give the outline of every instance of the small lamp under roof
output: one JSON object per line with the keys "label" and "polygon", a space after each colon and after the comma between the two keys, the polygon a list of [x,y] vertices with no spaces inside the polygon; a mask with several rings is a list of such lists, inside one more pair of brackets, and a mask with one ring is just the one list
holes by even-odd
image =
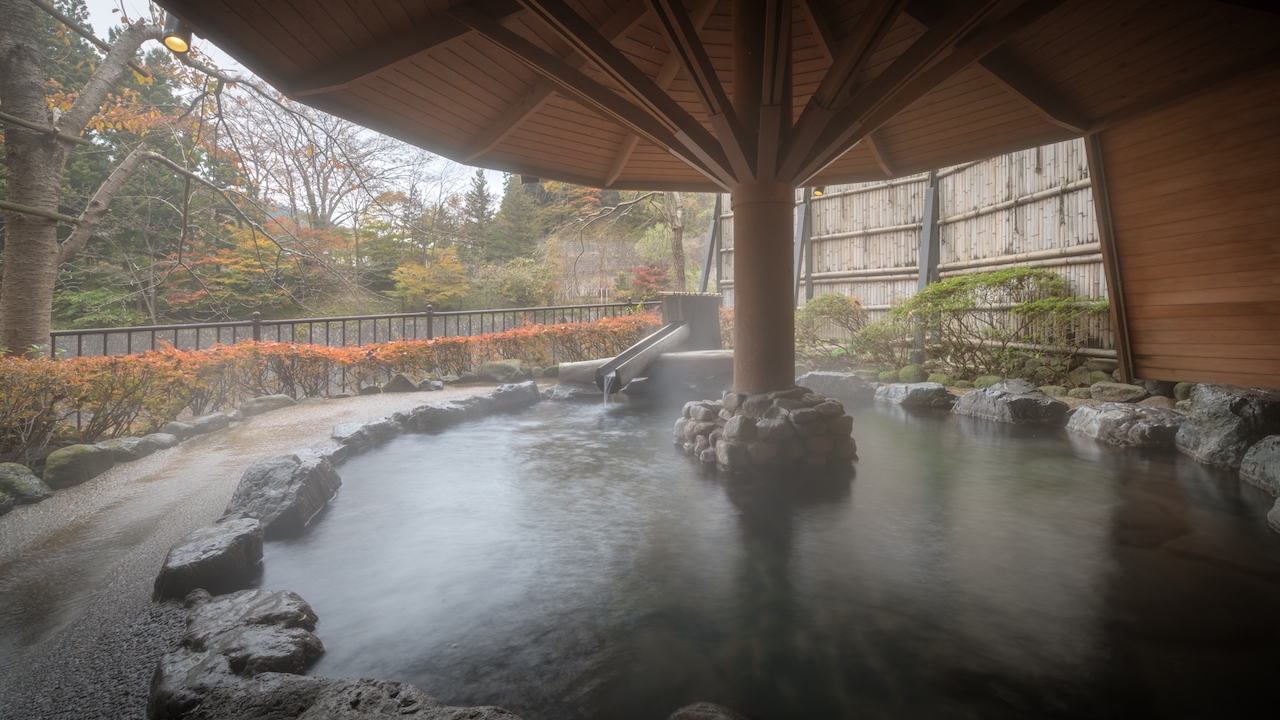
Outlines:
{"label": "small lamp under roof", "polygon": [[812,188],[812,197],[820,197],[824,195],[826,188],[825,186],[817,186]]}
{"label": "small lamp under roof", "polygon": [[183,54],[189,52],[192,38],[192,30],[176,16],[171,13],[166,13],[163,34],[163,44],[174,53]]}

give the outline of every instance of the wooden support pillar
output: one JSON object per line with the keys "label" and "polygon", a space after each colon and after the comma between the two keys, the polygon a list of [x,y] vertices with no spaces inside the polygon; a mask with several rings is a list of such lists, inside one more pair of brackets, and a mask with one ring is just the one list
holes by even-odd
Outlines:
{"label": "wooden support pillar", "polygon": [[1085,137],[1087,159],[1092,188],[1095,214],[1097,219],[1099,239],[1103,257],[1103,265],[1107,288],[1114,340],[1121,379],[1127,382],[1134,380],[1135,371],[1128,327],[1124,291],[1104,159],[1101,133],[1093,133]]}
{"label": "wooden support pillar", "polygon": [[794,387],[794,303],[791,247],[792,223],[794,215],[794,188],[786,182],[748,182],[737,185],[731,192],[731,203],[734,216],[734,325],[735,331],[734,388],[738,393],[756,394]]}

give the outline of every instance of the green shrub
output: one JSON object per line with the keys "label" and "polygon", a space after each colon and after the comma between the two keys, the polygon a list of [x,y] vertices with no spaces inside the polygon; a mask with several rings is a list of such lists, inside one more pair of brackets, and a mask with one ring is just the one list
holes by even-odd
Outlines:
{"label": "green shrub", "polygon": [[818,368],[848,367],[854,359],[846,345],[866,325],[866,313],[858,300],[839,293],[827,293],[809,300],[804,307],[796,310],[795,325],[796,349],[798,359]]}
{"label": "green shrub", "polygon": [[899,370],[898,374],[899,378],[902,382],[911,383],[923,382],[929,375],[918,365],[906,365]]}
{"label": "green shrub", "polygon": [[878,378],[879,382],[888,383],[895,383],[899,381],[899,373],[896,371],[890,370],[879,373]]}
{"label": "green shrub", "polygon": [[928,376],[927,381],[933,383],[938,383],[949,387],[954,386],[955,380],[951,375],[935,373]]}
{"label": "green shrub", "polygon": [[[1000,375],[1006,377],[1028,375],[1040,380],[1063,379],[1070,362],[1087,341],[1089,323],[1107,314],[1108,302],[1071,296],[1067,279],[1047,269],[1015,267],[953,277],[934,283],[892,310],[887,321],[912,326],[920,324],[930,355],[956,374]],[[1029,355],[1034,358],[1033,368],[1028,369]],[[1036,375],[1035,368],[1050,368]]]}

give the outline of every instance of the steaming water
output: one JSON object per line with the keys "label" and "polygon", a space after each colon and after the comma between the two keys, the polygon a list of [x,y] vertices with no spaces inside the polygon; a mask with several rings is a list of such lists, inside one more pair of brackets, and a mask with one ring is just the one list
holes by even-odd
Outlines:
{"label": "steaming water", "polygon": [[1253,716],[1280,674],[1280,538],[1265,527],[1270,498],[1228,474],[1207,470],[1175,453],[1113,449],[1054,430],[1013,429],[942,414],[909,415],[883,406],[854,409],[860,455],[854,479],[817,481],[788,476],[732,484],[704,474],[669,444],[672,411],[543,403],[529,412],[458,426],[436,436],[406,435],[341,466],[344,488],[301,539],[267,544],[263,587],[298,591],[317,610],[326,654],[311,672],[328,676],[372,676],[409,682],[452,704],[499,704],[530,720],[573,718],[661,720],[680,705],[702,700],[734,706],[758,720],[847,718],[1162,717]]}

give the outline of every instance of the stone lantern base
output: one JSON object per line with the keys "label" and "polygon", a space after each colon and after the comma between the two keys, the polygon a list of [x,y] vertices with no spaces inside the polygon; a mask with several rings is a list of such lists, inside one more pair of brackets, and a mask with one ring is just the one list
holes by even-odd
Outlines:
{"label": "stone lantern base", "polygon": [[721,472],[740,473],[756,468],[799,466],[816,469],[848,462],[856,457],[857,447],[851,436],[853,422],[840,402],[815,393],[803,386],[754,396],[727,391],[720,401],[693,401],[686,404],[674,428],[676,445],[705,464],[714,464]]}

